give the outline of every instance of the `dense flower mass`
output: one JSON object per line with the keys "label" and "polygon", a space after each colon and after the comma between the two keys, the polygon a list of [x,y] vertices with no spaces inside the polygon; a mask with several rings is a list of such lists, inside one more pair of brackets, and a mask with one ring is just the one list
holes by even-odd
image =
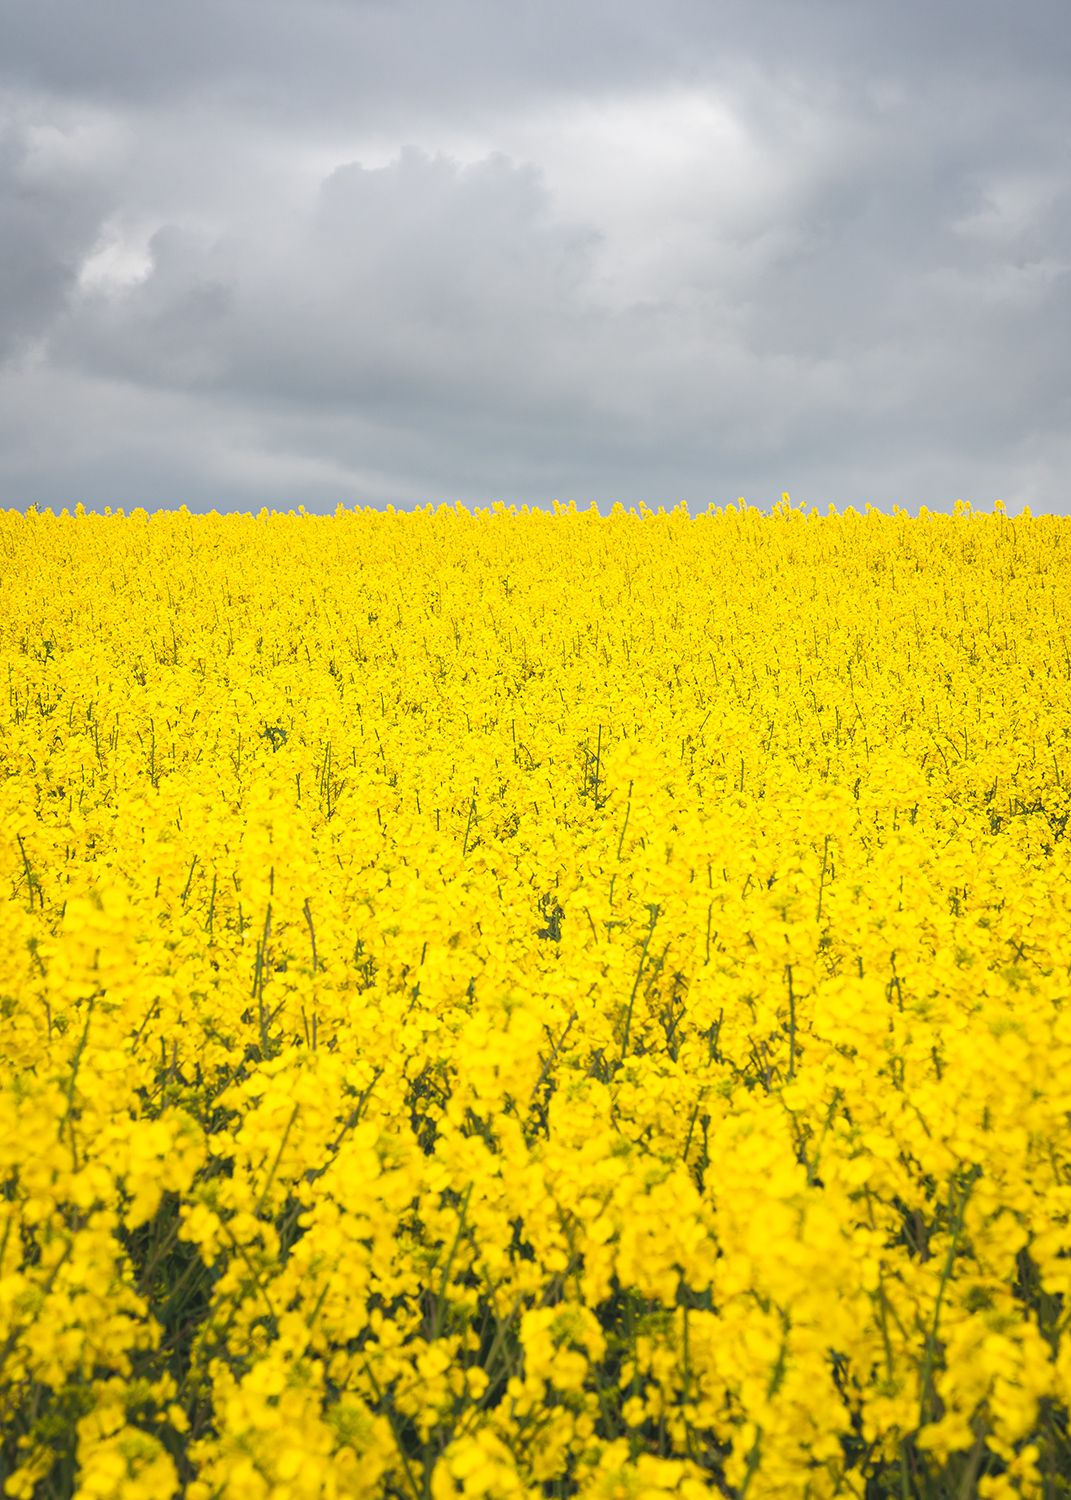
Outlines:
{"label": "dense flower mass", "polygon": [[785,501],[769,517],[743,505],[706,513],[438,508],[413,513],[0,515],[0,869],[0,1469],[8,1496],[485,1498],[1059,1496],[1071,1471],[1071,525],[1025,514],[805,514]]}

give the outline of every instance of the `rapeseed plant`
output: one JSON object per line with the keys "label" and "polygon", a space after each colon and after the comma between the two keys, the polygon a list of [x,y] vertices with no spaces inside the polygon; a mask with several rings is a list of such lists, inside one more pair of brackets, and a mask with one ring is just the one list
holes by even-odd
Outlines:
{"label": "rapeseed plant", "polygon": [[0,943],[0,1468],[6,1495],[147,1497],[618,1497],[1057,1496],[1071,1490],[1071,1008],[1071,650],[1071,531],[1055,517],[804,512],[785,501],[768,517],[745,505],[701,513],[436,509],[195,517],[185,513],[2,515],[0,860],[5,880]]}

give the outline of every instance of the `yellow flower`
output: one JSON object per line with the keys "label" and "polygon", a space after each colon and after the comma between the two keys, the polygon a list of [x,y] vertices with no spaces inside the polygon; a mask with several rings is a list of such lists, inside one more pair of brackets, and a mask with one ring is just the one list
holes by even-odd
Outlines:
{"label": "yellow flower", "polygon": [[210,1496],[539,1495],[696,1497],[711,1487],[817,1500],[900,1483],[902,1460],[936,1492],[956,1486],[984,1440],[978,1493],[1039,1493],[1071,1394],[1071,1351],[1058,1306],[1071,1292],[1071,1020],[1065,994],[1071,925],[1066,520],[956,506],[954,515],[805,510],[784,496],[770,516],[745,503],[702,511],[505,508],[193,516],[188,512],[0,514],[5,573],[0,800],[0,1401],[14,1496],[54,1487],[73,1462],[77,1492]]}

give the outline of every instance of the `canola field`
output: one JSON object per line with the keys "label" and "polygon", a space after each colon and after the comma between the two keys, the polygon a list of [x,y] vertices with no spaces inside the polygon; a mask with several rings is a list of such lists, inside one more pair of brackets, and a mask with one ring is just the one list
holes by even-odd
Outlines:
{"label": "canola field", "polygon": [[0,1471],[4,1495],[261,1500],[324,1496],[445,1500],[1051,1496],[1071,1494],[1071,521],[1003,512],[806,514],[784,501],[768,516],[745,504],[701,513],[430,509],[404,514],[0,514]]}

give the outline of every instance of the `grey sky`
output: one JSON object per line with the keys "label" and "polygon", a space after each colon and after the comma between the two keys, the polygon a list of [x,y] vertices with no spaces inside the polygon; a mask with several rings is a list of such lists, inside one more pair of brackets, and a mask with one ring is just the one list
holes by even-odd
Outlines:
{"label": "grey sky", "polygon": [[209,508],[441,501],[723,503],[742,495],[766,507],[786,489],[801,502],[949,507],[956,498],[1071,513],[1071,424],[1071,10],[1064,0],[743,0],[603,0],[184,0],[6,0],[0,9],[0,505],[181,505]]}

